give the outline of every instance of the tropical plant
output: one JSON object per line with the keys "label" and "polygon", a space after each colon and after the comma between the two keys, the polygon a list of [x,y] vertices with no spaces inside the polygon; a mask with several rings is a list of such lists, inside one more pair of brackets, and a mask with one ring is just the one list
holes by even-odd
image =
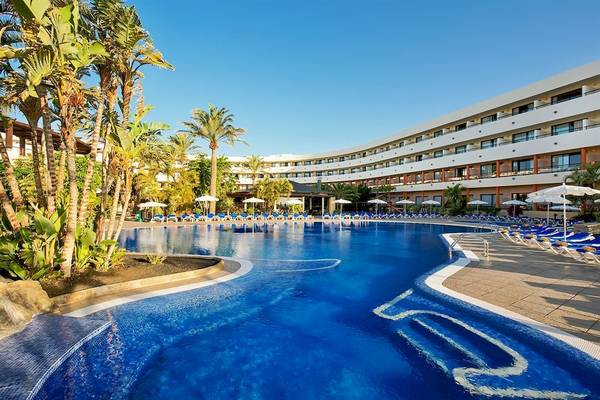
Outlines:
{"label": "tropical plant", "polygon": [[444,207],[449,215],[457,215],[461,214],[464,210],[466,206],[466,199],[463,193],[465,188],[460,184],[455,184],[447,187],[444,192]]}
{"label": "tropical plant", "polygon": [[[217,153],[220,143],[225,143],[229,145],[233,145],[237,142],[243,142],[240,137],[245,133],[244,129],[237,128],[233,125],[234,117],[226,108],[209,105],[208,111],[200,109],[194,109],[192,113],[191,120],[182,123],[187,128],[182,132],[186,132],[196,137],[201,138],[207,141],[211,152],[211,168],[210,191],[211,196],[217,196],[217,166],[218,162]],[[210,212],[214,213],[216,209],[216,203],[210,202]]]}
{"label": "tropical plant", "polygon": [[275,179],[265,178],[257,182],[255,190],[256,192],[256,196],[266,201],[265,204],[268,209],[273,209],[276,205],[278,200],[283,197],[289,197],[290,194],[293,188],[291,182],[288,180],[283,178]]}
{"label": "tropical plant", "polygon": [[[228,194],[236,191],[238,187],[237,179],[231,170],[231,165],[226,156],[220,156],[217,160],[217,188],[216,197],[220,199],[217,205],[220,209],[227,209]],[[188,165],[188,169],[193,172],[197,179],[194,180],[196,185],[194,191],[197,196],[205,194],[210,190],[211,174],[211,161],[205,154],[198,154]]]}
{"label": "tropical plant", "polygon": [[169,141],[167,145],[167,150],[171,158],[175,161],[181,166],[187,165],[188,160],[188,156],[196,147],[194,143],[194,139],[189,133],[179,132],[169,137]]}
{"label": "tropical plant", "polygon": [[255,186],[257,177],[263,170],[265,166],[264,159],[261,157],[256,155],[252,155],[247,158],[245,162],[245,166],[250,172],[251,177],[252,181],[252,185]]}
{"label": "tropical plant", "polygon": [[163,263],[167,258],[167,256],[158,254],[147,254],[146,257],[147,261],[152,265],[158,265]]}
{"label": "tropical plant", "polygon": [[[371,198],[370,189],[365,186],[356,186],[344,183],[335,183],[327,185],[326,190],[332,193],[333,196],[337,199],[344,199],[352,201],[358,198],[358,187],[361,187],[362,196],[368,197],[367,200]],[[368,190],[363,189],[366,187]]]}

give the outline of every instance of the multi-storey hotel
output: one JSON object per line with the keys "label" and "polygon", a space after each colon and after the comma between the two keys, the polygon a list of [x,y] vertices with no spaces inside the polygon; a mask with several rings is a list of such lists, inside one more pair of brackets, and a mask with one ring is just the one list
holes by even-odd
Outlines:
{"label": "multi-storey hotel", "polygon": [[[576,68],[408,129],[394,135],[351,148],[308,155],[273,155],[264,157],[266,174],[308,184],[341,182],[374,186],[388,184],[394,186],[393,199],[407,198],[419,203],[427,199],[442,200],[443,191],[447,186],[457,183],[464,185],[469,200],[479,199],[496,206],[512,198],[524,198],[527,193],[562,182],[567,175],[591,162],[600,161],[600,61]],[[252,182],[242,157],[229,157],[239,178],[241,189],[248,189]]]}

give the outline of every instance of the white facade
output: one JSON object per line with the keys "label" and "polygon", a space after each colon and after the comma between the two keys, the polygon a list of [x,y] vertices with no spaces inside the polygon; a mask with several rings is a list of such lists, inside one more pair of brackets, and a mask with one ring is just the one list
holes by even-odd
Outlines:
{"label": "white facade", "polygon": [[[363,183],[373,187],[385,183],[394,185],[397,193],[422,192],[442,190],[451,183],[460,182],[468,188],[479,188],[560,183],[569,172],[588,162],[597,161],[596,148],[600,143],[600,60],[563,73],[408,129],[394,135],[359,146],[335,151],[304,155],[265,155],[265,174],[275,177],[284,177],[301,183],[334,182]],[[229,157],[243,187],[252,183],[242,157]],[[499,171],[484,177],[477,168],[494,163]],[[522,170],[521,164],[528,166],[530,162],[512,163],[531,156],[535,167]],[[564,159],[573,159],[572,163],[564,164]],[[428,180],[424,175],[433,175]],[[335,140],[336,132],[330,136]]]}

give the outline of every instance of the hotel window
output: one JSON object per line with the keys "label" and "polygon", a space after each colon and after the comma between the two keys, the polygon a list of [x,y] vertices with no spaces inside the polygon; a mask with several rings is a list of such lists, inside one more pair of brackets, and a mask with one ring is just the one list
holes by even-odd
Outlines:
{"label": "hotel window", "polygon": [[443,130],[438,130],[433,133],[433,137],[435,138],[439,137],[443,135]]}
{"label": "hotel window", "polygon": [[516,115],[528,112],[533,110],[534,108],[534,103],[532,102],[512,109],[512,115]]}
{"label": "hotel window", "polygon": [[552,96],[551,100],[551,104],[555,104],[574,99],[578,98],[582,96],[582,88],[577,88],[579,89],[572,90],[558,95]]}
{"label": "hotel window", "polygon": [[438,150],[434,152],[434,158],[439,158],[443,156],[443,150]]}
{"label": "hotel window", "polygon": [[454,130],[456,131],[460,131],[466,129],[467,125],[466,123],[467,122],[456,125]]}
{"label": "hotel window", "polygon": [[516,143],[521,142],[532,140],[535,138],[535,134],[533,130],[530,131],[513,134],[512,139],[512,143]]}
{"label": "hotel window", "polygon": [[422,161],[423,157],[423,155],[416,155],[415,157],[415,161],[418,162],[418,161]]}
{"label": "hotel window", "polygon": [[404,163],[404,158],[399,158],[398,161],[398,165],[403,165]]}
{"label": "hotel window", "polygon": [[[321,177],[322,176],[322,172],[320,171],[319,170],[316,174],[317,177]],[[287,174],[285,174],[286,176],[287,178]]]}
{"label": "hotel window", "polygon": [[456,168],[456,176],[457,178],[461,178],[466,176],[466,167],[459,167],[461,168]]}
{"label": "hotel window", "polygon": [[312,162],[310,161],[304,161],[304,165],[307,166],[313,165],[312,164]]}
{"label": "hotel window", "polygon": [[497,146],[497,139],[492,139],[488,140],[485,140],[480,142],[481,149],[483,149],[495,147]]}
{"label": "hotel window", "polygon": [[553,125],[551,131],[553,136],[572,132],[581,130],[583,126],[582,122],[584,121],[580,120],[576,120],[578,121],[573,121],[561,124],[555,125]]}
{"label": "hotel window", "polygon": [[340,156],[342,157],[339,157],[339,162],[341,162],[345,161],[345,157],[344,156]]}
{"label": "hotel window", "polygon": [[532,171],[533,169],[533,159],[525,159],[523,160],[516,160],[512,161],[512,171],[515,172],[525,172]]}
{"label": "hotel window", "polygon": [[497,114],[492,114],[481,118],[480,121],[481,124],[483,124],[495,121],[497,120]]}
{"label": "hotel window", "polygon": [[511,195],[511,199],[513,200],[526,201],[527,197],[528,197],[528,193],[512,193]]}
{"label": "hotel window", "polygon": [[433,200],[439,202],[441,205],[442,201],[442,196],[440,195],[434,195],[433,198]]}
{"label": "hotel window", "polygon": [[300,166],[300,162],[294,162],[294,166]]}
{"label": "hotel window", "polygon": [[467,149],[467,146],[465,145],[461,145],[463,146],[459,146],[455,147],[455,153],[458,154],[465,153]]}
{"label": "hotel window", "polygon": [[402,142],[399,142],[398,147],[403,147],[404,145],[404,141],[400,141]]}
{"label": "hotel window", "polygon": [[315,164],[320,165],[321,165],[323,160],[317,160],[315,163]]}
{"label": "hotel window", "polygon": [[415,205],[419,206],[422,202],[422,196],[415,196]]}
{"label": "hotel window", "polygon": [[332,163],[335,161],[331,158],[330,157],[327,161],[327,163]]}
{"label": "hotel window", "polygon": [[561,171],[579,168],[581,161],[581,155],[578,151],[577,153],[562,154],[553,156],[551,160],[552,166],[552,171]]}
{"label": "hotel window", "polygon": [[496,195],[494,194],[481,194],[480,196],[480,200],[487,203],[491,206],[495,206],[496,204]]}
{"label": "hotel window", "polygon": [[416,174],[415,177],[415,183],[419,183],[422,182],[422,175],[420,174]]}
{"label": "hotel window", "polygon": [[367,152],[363,152],[362,155],[363,158],[367,156]]}
{"label": "hotel window", "polygon": [[418,143],[422,141],[423,140],[423,136],[418,136],[416,137],[415,138],[415,143]]}
{"label": "hotel window", "polygon": [[356,157],[355,153],[354,155],[353,153],[350,157],[351,160],[354,160]]}
{"label": "hotel window", "polygon": [[334,174],[334,172],[330,170],[331,171],[327,171],[327,175],[330,176]]}
{"label": "hotel window", "polygon": [[434,171],[433,178],[433,179],[437,181],[441,180],[441,171]]}
{"label": "hotel window", "polygon": [[496,164],[494,163],[492,164],[485,164],[480,166],[480,173],[481,177],[487,177],[494,176],[496,173]]}

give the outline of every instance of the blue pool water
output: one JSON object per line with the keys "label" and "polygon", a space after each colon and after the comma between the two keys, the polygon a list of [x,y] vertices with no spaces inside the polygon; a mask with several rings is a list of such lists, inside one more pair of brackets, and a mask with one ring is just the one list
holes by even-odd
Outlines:
{"label": "blue pool water", "polygon": [[125,304],[83,318],[111,321],[110,328],[85,344],[54,372],[39,391],[37,399],[449,399],[510,398],[600,398],[600,365],[583,354],[521,325],[435,293],[423,284],[423,275],[450,261],[440,234],[467,230],[463,228],[429,225],[373,223],[344,226],[317,223],[238,227],[199,226],[187,227],[161,227],[125,230],[120,241],[130,251],[210,254],[250,259],[254,266],[249,273],[226,283]]}

